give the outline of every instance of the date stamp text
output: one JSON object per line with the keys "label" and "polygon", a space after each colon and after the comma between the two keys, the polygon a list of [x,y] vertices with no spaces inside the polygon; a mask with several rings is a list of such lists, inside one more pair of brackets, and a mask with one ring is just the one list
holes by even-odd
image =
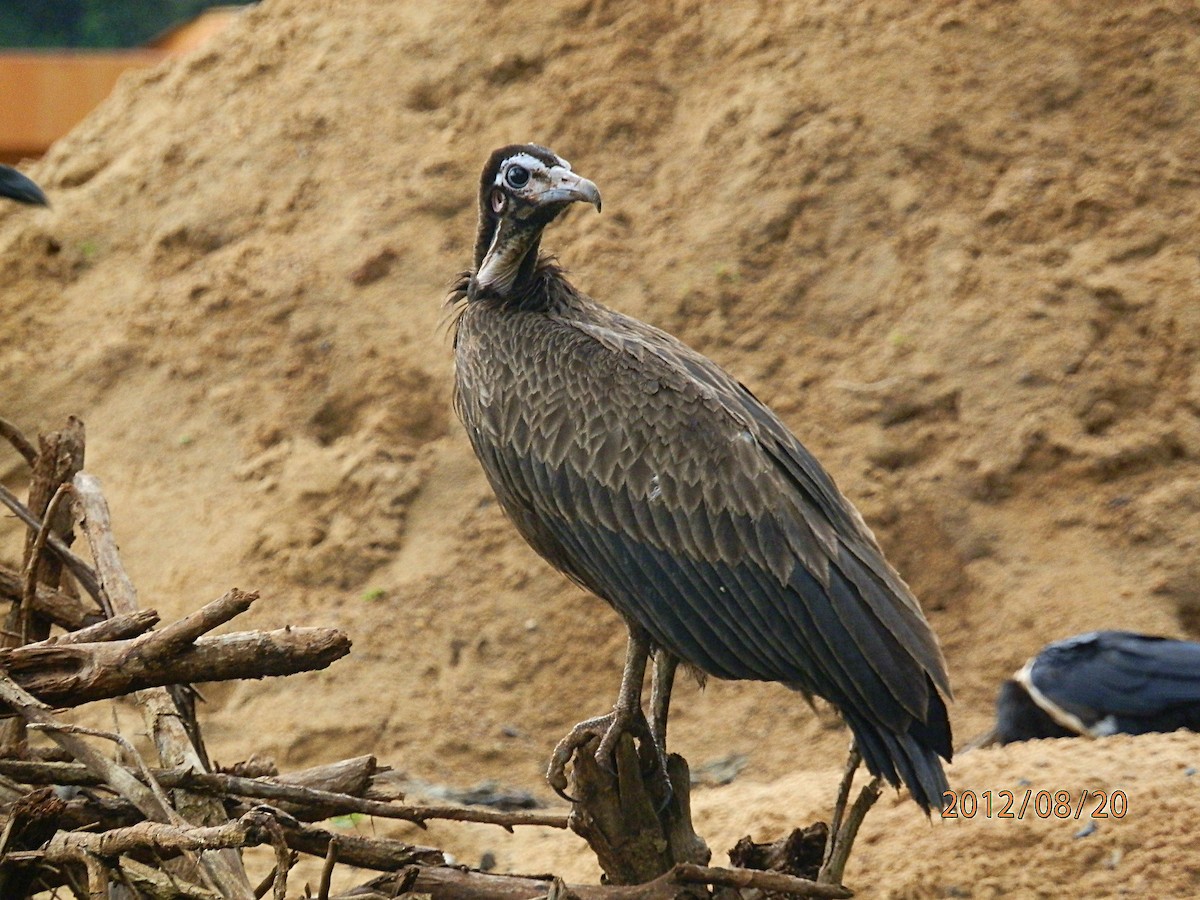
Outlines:
{"label": "date stamp text", "polygon": [[977,817],[1002,819],[1049,818],[1080,820],[1085,817],[1093,819],[1113,818],[1120,819],[1128,813],[1128,799],[1123,791],[1084,790],[1075,793],[1065,790],[1054,791],[1025,789],[1017,792],[1009,790],[975,792],[971,790],[948,790],[943,792],[944,806],[941,818],[958,818],[971,819]]}

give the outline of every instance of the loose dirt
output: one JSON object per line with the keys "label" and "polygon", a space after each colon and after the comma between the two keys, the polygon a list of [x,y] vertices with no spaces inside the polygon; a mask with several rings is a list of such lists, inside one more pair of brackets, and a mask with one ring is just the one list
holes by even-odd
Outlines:
{"label": "loose dirt", "polygon": [[[191,57],[125,79],[108,101],[29,170],[49,192],[53,209],[0,208],[0,412],[32,433],[78,413],[88,424],[88,467],[105,481],[124,557],[146,605],[174,617],[236,585],[264,594],[250,625],[336,624],[354,637],[354,654],[320,675],[206,688],[204,723],[212,753],[226,763],[260,750],[290,768],[370,751],[417,779],[465,787],[490,778],[554,801],[539,774],[555,740],[580,717],[608,709],[618,680],[624,633],[614,614],[541,563],[501,517],[450,409],[451,356],[441,299],[472,251],[477,171],[493,146],[530,139],[550,145],[602,188],[605,213],[575,210],[546,237],[579,286],[605,303],[669,329],[725,365],[783,415],[856,503],[924,604],[947,655],[956,695],[952,718],[960,743],[988,727],[996,684],[1046,641],[1101,626],[1200,638],[1200,251],[1200,12],[1185,2],[1108,5],[1057,2],[667,3],[591,0],[400,2],[267,0]],[[1124,818],[975,818],[927,823],[911,803],[888,793],[869,819],[847,879],[864,897],[1193,896],[1200,892],[1200,860],[1191,831],[1200,810],[1200,738],[1184,735],[1046,742],[965,753],[949,773],[963,791],[1124,791]],[[720,852],[746,832],[761,840],[828,815],[847,739],[836,723],[775,686],[719,683],[677,690],[671,744],[697,767],[745,757],[733,783],[696,790],[698,828]],[[502,869],[596,877],[587,852],[572,836],[440,826],[429,833],[369,822],[357,826],[451,847],[468,864],[491,850]],[[19,490],[24,474],[15,453],[1,455],[0,479]],[[15,528],[5,525],[4,555],[18,554]]]}

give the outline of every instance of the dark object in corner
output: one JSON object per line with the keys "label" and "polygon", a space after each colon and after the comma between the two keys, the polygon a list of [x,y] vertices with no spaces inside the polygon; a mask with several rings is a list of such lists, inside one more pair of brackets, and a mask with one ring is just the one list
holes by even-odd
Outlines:
{"label": "dark object in corner", "polygon": [[25,204],[47,206],[48,202],[45,195],[35,182],[14,168],[4,165],[0,165],[0,197],[6,197]]}
{"label": "dark object in corner", "polygon": [[1200,731],[1200,643],[1119,631],[1099,631],[1078,635],[1047,645],[1001,687],[997,700],[995,739],[1002,744],[1038,738],[1083,736],[1098,737],[1118,733],[1136,734],[1173,731],[1182,728]]}

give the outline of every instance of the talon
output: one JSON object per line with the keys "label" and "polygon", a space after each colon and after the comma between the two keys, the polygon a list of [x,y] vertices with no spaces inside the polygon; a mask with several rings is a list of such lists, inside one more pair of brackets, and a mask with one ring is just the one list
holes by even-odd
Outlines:
{"label": "talon", "polygon": [[[565,792],[569,782],[565,768],[577,750],[584,746],[595,736],[607,734],[607,728],[615,717],[615,712],[610,714],[586,720],[576,725],[556,746],[549,763],[546,776],[547,782],[557,795],[573,803],[578,802]],[[600,730],[602,726],[606,726],[605,732]]]}

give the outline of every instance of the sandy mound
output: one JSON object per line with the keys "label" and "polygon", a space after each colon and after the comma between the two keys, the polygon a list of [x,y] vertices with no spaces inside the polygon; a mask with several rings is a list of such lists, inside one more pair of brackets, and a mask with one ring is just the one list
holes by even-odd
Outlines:
{"label": "sandy mound", "polygon": [[[89,467],[106,481],[123,552],[146,604],[173,616],[236,585],[262,591],[261,623],[338,624],[354,636],[354,655],[320,676],[207,689],[206,735],[223,762],[265,749],[288,767],[370,751],[424,779],[466,785],[490,777],[547,795],[539,774],[553,741],[583,713],[607,709],[617,684],[624,635],[614,615],[544,566],[503,521],[450,411],[450,353],[440,301],[471,250],[476,172],[492,146],[532,138],[551,145],[603,189],[605,214],[571,214],[546,241],[592,296],[667,328],[721,361],[785,416],[856,502],[924,603],[945,647],[958,699],[951,715],[961,741],[986,727],[997,681],[1047,640],[1100,626],[1200,637],[1195,538],[1200,522],[1199,117],[1200,20],[1186,4],[1154,3],[1117,13],[1059,4],[662,4],[593,0],[505,4],[268,0],[197,55],[127,79],[112,98],[31,170],[54,200],[53,210],[0,209],[0,413],[33,432],[77,412],[89,426]],[[1079,820],[924,822],[910,802],[881,803],[847,877],[868,896],[1194,895],[1200,887],[1189,830],[1200,809],[1200,741],[1190,735],[1043,744],[967,754],[950,774],[963,790],[1125,790],[1130,812],[1077,839]],[[846,735],[773,686],[715,684],[677,693],[672,742],[696,767],[742,753],[748,765],[735,783],[697,796],[699,823],[719,850],[747,831],[761,838],[827,814]],[[454,841],[465,859],[491,848],[506,868],[590,872],[573,838],[457,829],[421,838]],[[22,476],[14,454],[2,456],[0,478],[16,489]]]}

